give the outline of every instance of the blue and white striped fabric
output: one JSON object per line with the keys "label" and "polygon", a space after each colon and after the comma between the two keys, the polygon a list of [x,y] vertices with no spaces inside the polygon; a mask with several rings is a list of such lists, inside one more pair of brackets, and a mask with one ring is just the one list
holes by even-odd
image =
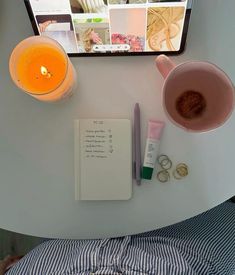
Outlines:
{"label": "blue and white striped fabric", "polygon": [[235,203],[227,202],[207,212],[196,217],[169,227],[142,234],[120,238],[99,240],[52,240],[43,243],[30,252],[11,269],[7,273],[7,275],[21,274],[26,275],[30,274],[35,275],[73,275],[77,274],[82,275],[99,274],[112,275],[124,274],[129,275],[138,275],[205,274],[217,274],[222,275],[231,274],[235,274]]}

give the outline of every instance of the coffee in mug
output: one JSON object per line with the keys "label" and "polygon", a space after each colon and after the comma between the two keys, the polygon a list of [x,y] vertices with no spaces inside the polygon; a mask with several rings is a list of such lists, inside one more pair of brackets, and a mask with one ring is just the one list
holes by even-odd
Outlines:
{"label": "coffee in mug", "polygon": [[199,61],[192,61],[181,64],[177,66],[165,55],[159,55],[156,60],[156,64],[160,72],[165,79],[163,87],[163,106],[168,117],[174,124],[188,131],[197,132],[202,132],[214,129],[224,124],[231,115],[234,107],[234,87],[231,80],[229,78],[222,70],[212,63]]}

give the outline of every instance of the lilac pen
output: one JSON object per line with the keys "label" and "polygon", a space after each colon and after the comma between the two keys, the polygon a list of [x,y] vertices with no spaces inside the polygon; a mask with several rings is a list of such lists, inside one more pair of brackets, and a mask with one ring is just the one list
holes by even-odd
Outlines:
{"label": "lilac pen", "polygon": [[141,183],[141,140],[140,135],[141,137],[140,126],[140,108],[138,103],[136,103],[134,109],[134,144],[135,162],[135,176],[136,182],[139,186]]}

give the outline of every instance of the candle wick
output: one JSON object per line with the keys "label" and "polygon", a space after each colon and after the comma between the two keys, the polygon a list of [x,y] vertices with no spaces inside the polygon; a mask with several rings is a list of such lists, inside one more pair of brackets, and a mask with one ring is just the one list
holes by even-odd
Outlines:
{"label": "candle wick", "polygon": [[51,73],[49,71],[46,76],[48,78],[52,77],[51,76]]}

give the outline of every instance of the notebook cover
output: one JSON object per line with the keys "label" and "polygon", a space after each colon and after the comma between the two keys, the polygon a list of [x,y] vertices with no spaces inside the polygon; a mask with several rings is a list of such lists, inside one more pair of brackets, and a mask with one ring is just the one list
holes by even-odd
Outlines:
{"label": "notebook cover", "polygon": [[127,119],[81,119],[75,121],[75,196],[76,200],[126,200],[130,199],[132,191],[132,151],[131,122]]}

